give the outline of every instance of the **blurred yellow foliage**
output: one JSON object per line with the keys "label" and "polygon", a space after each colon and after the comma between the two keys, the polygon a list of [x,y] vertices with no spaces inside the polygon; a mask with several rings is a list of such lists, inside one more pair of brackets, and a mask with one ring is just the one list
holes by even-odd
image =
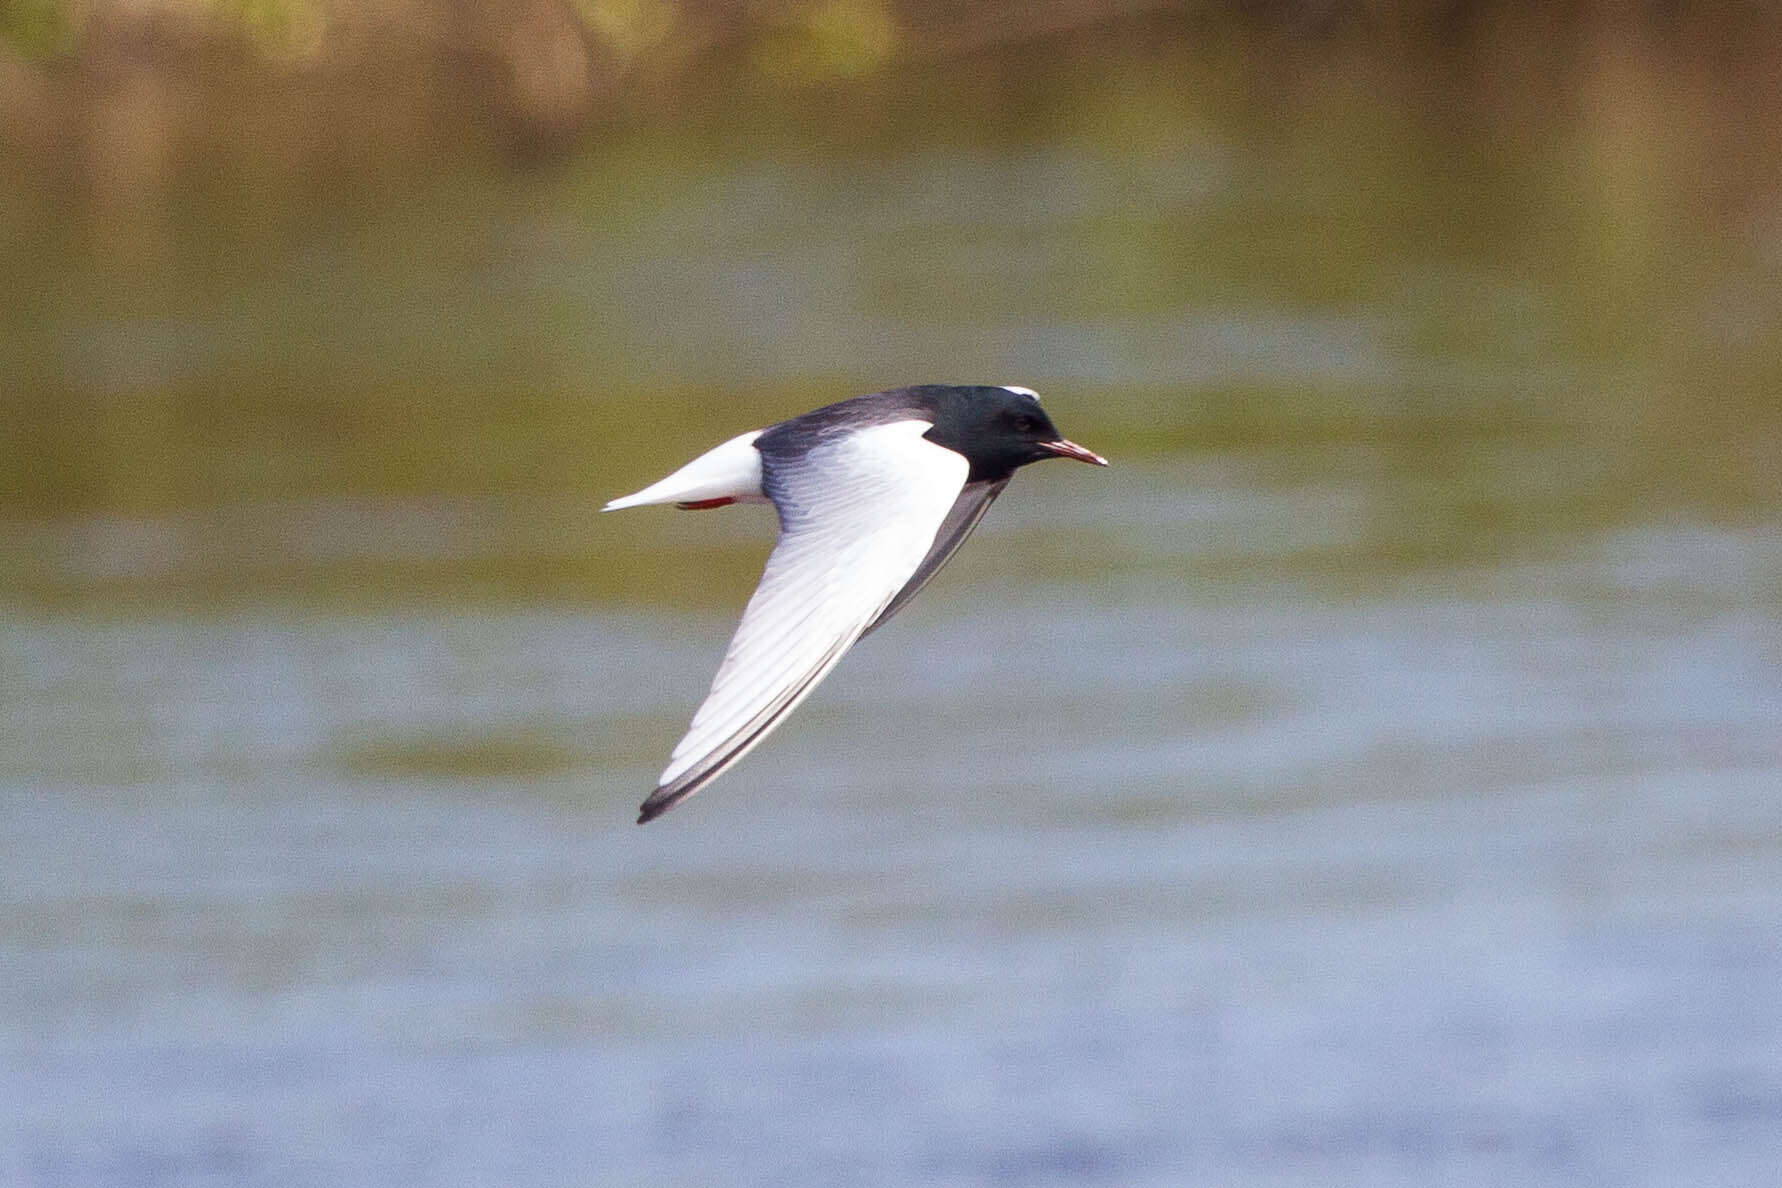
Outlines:
{"label": "blurred yellow foliage", "polygon": [[884,65],[898,49],[899,31],[896,16],[883,0],[825,0],[793,9],[756,48],[754,58],[759,67],[774,77],[801,79],[862,76]]}
{"label": "blurred yellow foliage", "polygon": [[63,0],[8,0],[0,5],[0,41],[27,59],[51,57],[70,52],[78,41],[81,27],[88,15],[86,4],[69,4]]}
{"label": "blurred yellow foliage", "polygon": [[576,6],[589,30],[605,44],[621,62],[629,63],[641,55],[662,45],[672,37],[680,20],[680,12],[671,0],[576,0]]}
{"label": "blurred yellow foliage", "polygon": [[211,0],[212,6],[220,16],[232,21],[246,32],[263,52],[282,57],[308,57],[320,52],[324,46],[328,21],[324,6],[314,0]]}

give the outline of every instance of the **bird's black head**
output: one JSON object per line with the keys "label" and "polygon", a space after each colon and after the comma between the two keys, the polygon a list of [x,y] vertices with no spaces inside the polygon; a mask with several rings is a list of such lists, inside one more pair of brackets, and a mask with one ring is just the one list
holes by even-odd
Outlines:
{"label": "bird's black head", "polygon": [[1018,467],[1051,457],[1065,457],[1106,466],[1104,458],[1062,437],[1031,390],[1017,387],[931,385],[909,390],[933,418],[933,427],[923,436],[964,456],[972,464],[968,481],[998,481],[1006,478]]}

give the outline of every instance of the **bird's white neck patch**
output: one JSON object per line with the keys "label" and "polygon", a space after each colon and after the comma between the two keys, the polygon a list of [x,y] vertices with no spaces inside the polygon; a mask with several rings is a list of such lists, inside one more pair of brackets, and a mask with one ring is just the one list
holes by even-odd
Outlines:
{"label": "bird's white neck patch", "polygon": [[1016,395],[1028,397],[1038,402],[1039,398],[1037,392],[1027,387],[1011,385],[1002,385],[1004,390]]}

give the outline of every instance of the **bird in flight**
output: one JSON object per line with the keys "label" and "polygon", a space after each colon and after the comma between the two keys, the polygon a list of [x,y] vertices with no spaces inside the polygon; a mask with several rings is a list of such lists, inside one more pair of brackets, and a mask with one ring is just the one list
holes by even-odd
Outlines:
{"label": "bird in flight", "polygon": [[1031,389],[1011,386],[922,385],[893,389],[832,404],[766,428],[731,438],[652,486],[606,504],[605,512],[654,503],[701,510],[741,502],[771,502],[777,510],[781,533],[705,699],[641,810],[638,823],[649,822],[702,788],[749,752],[803,700],[855,642],[899,611],[949,559],[1021,466],[1057,456],[1107,466],[1100,455],[1061,437]]}

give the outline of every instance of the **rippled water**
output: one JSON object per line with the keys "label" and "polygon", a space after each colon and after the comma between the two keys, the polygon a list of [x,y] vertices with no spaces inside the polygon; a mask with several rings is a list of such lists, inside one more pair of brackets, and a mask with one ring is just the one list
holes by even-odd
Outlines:
{"label": "rippled water", "polygon": [[[1703,226],[1677,214],[1602,249],[1561,148],[1596,142],[1563,119],[1531,161],[1457,144],[1483,177],[1408,166],[1453,129],[1343,97],[1297,112],[1202,109],[1142,71],[1086,116],[950,146],[898,127],[846,152],[757,129],[708,156],[659,131],[597,151],[563,176],[315,235],[260,269],[133,302],[77,275],[10,344],[56,432],[8,489],[0,662],[0,1182],[27,1184],[1767,1184],[1782,1160],[1782,539],[1777,513],[1776,238],[1760,219]],[[630,820],[709,677],[772,529],[762,509],[601,517],[594,509],[718,438],[833,397],[909,378],[999,379],[1039,386],[1063,428],[1117,464],[1027,470],[952,567],[740,768],[647,830]],[[1153,135],[1107,147],[1125,87]],[[1385,161],[1399,186],[1333,209]],[[1531,218],[1471,219],[1513,205],[1534,176]],[[1056,78],[1068,100],[1106,83]]]}

